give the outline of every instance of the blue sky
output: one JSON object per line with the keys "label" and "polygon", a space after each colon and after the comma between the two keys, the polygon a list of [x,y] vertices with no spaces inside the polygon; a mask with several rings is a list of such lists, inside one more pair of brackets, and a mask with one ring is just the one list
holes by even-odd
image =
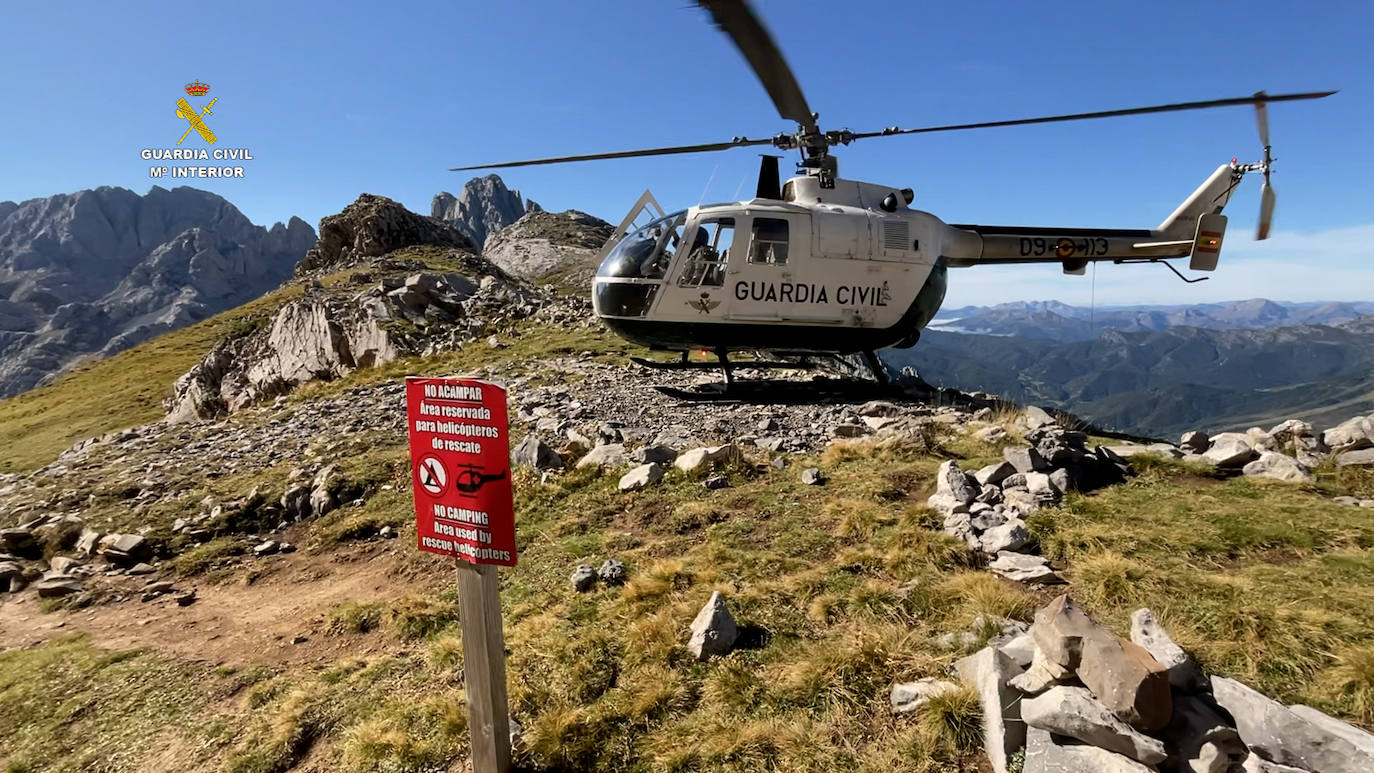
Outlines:
{"label": "blue sky", "polygon": [[[225,146],[251,149],[245,180],[191,180],[228,198],[257,223],[299,215],[314,224],[366,192],[384,194],[425,213],[435,192],[460,188],[468,174],[445,171],[466,163],[763,136],[787,129],[729,41],[683,0],[614,0],[592,3],[530,1],[522,3],[25,3],[6,6],[1,47],[0,200],[18,200],[102,185],[122,185],[144,193],[153,182],[139,150],[173,146],[184,125],[173,112],[184,83],[199,78],[219,100],[208,122]],[[1374,298],[1374,165],[1368,149],[1374,57],[1374,5],[1364,2],[1067,3],[851,3],[763,0],[756,5],[784,51],[822,125],[856,130],[997,119],[1269,92],[1341,89],[1332,99],[1271,107],[1279,204],[1274,241],[1252,243],[1259,182],[1248,179],[1228,210],[1232,220],[1221,270],[1208,282],[1185,286],[1158,267],[1100,266],[1095,279],[1062,276],[1052,267],[964,270],[954,274],[949,305],[1051,297],[1078,303],[1181,302],[1265,296],[1295,300]],[[953,223],[1153,227],[1219,163],[1260,153],[1250,109],[1227,110],[872,140],[839,151],[843,176],[915,188],[916,204]],[[750,190],[758,162],[751,149],[714,154],[600,162],[505,171],[503,179],[549,209],[577,208],[616,221],[646,186],[668,207],[733,198]]]}

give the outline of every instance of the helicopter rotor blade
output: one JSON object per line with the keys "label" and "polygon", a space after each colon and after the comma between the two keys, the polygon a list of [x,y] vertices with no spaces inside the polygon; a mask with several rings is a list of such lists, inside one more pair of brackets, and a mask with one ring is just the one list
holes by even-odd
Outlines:
{"label": "helicopter rotor blade", "polygon": [[903,129],[894,127],[875,132],[849,133],[847,140],[904,134],[913,134],[1071,121],[1200,109],[1240,105],[1260,105],[1267,103],[1323,98],[1338,92],[1330,91],[1272,95],[1257,94],[1251,96],[1198,101],[1112,110],[1019,119]]}
{"label": "helicopter rotor blade", "polygon": [[535,159],[486,164],[451,168],[450,171],[462,171],[482,169],[505,168],[583,161],[718,151],[732,148],[774,144],[774,139],[749,139],[742,136],[729,141],[694,145],[665,147]]}
{"label": "helicopter rotor blade", "polygon": [[1255,104],[1258,130],[1262,146],[1266,147],[1270,147],[1269,131],[1269,127],[1266,104],[1270,99],[1262,90],[1253,96],[1259,100]]}
{"label": "helicopter rotor blade", "polygon": [[1261,194],[1261,207],[1257,229],[1256,240],[1264,240],[1268,238],[1270,233],[1276,201],[1276,194],[1267,179],[1262,185]]}
{"label": "helicopter rotor blade", "polygon": [[772,38],[758,17],[744,0],[698,0],[698,4],[709,11],[717,26],[730,37],[752,68],[773,101],[782,118],[793,120],[809,133],[818,131],[815,119],[795,77]]}

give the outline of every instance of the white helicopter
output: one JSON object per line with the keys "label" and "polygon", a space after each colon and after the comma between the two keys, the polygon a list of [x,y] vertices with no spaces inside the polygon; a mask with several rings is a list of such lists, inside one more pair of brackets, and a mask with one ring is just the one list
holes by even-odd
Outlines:
{"label": "white helicopter", "polygon": [[[766,138],[538,159],[463,167],[453,171],[711,151],[766,145],[802,153],[797,175],[779,186],[778,156],[763,156],[755,197],[745,202],[697,206],[666,214],[647,189],[603,247],[593,292],[594,309],[602,322],[623,338],[652,349],[682,352],[680,362],[634,361],[655,368],[723,368],[727,387],[731,383],[731,351],[771,351],[777,360],[747,362],[748,367],[809,367],[811,356],[862,354],[875,379],[885,383],[887,374],[874,352],[882,347],[912,347],[944,301],[948,268],[991,264],[1060,263],[1065,273],[1083,275],[1088,262],[1161,262],[1190,255],[1190,269],[1209,272],[1217,266],[1228,219],[1220,213],[1245,173],[1263,173],[1258,239],[1267,239],[1275,203],[1266,104],[1320,98],[1335,91],[1251,96],[1033,118],[904,129],[895,126],[872,132],[822,131],[792,73],[767,31],[745,0],[698,0],[744,55],[783,118],[797,122],[797,130]],[[1263,159],[1252,164],[1223,163],[1160,225],[1152,229],[1059,228],[947,224],[931,213],[911,209],[912,189],[840,178],[832,147],[866,138],[1122,116],[1251,104],[1256,107]],[[688,360],[692,349],[713,351],[720,364]]]}

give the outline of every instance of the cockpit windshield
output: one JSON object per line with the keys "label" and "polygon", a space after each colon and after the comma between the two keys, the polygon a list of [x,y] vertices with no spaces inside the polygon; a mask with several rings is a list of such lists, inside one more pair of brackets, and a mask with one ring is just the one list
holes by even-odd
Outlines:
{"label": "cockpit windshield", "polygon": [[670,214],[628,234],[609,253],[598,270],[598,277],[661,279],[667,270],[671,257],[681,241],[686,210]]}

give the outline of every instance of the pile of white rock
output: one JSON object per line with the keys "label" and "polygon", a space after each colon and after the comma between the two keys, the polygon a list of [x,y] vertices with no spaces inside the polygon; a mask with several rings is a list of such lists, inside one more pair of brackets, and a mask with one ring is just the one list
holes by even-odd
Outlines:
{"label": "pile of white rock", "polygon": [[1051,417],[1034,408],[1026,416],[1032,427],[1026,436],[1030,447],[1004,447],[1004,460],[967,474],[953,459],[942,463],[937,474],[937,490],[926,502],[944,517],[943,531],[966,542],[970,549],[993,556],[989,569],[1002,576],[1019,582],[1048,583],[1061,581],[1043,557],[1032,555],[1033,543],[1024,519],[1039,507],[1057,504],[1065,493],[1072,490],[1089,490],[1124,481],[1132,470],[1126,461],[1102,445],[1088,450],[1085,434],[1056,427]]}
{"label": "pile of white rock", "polygon": [[1130,640],[1122,639],[1089,618],[1063,595],[1038,612],[1029,629],[1012,629],[954,665],[959,678],[979,693],[984,715],[985,747],[994,771],[1005,773],[1012,758],[1024,754],[1023,773],[1141,773],[1145,771],[1174,771],[1196,773],[1330,773],[1374,770],[1374,735],[1306,706],[1284,706],[1233,680],[1204,674],[1190,656],[1172,641],[1147,608],[1133,614]]}
{"label": "pile of white rock", "polygon": [[[1267,431],[1255,426],[1243,432],[1225,432],[1214,435],[1199,431],[1184,432],[1177,445],[1165,443],[1112,446],[1111,451],[1126,458],[1141,454],[1151,454],[1210,463],[1219,468],[1239,470],[1243,475],[1298,482],[1311,482],[1315,480],[1312,470],[1330,459],[1339,467],[1374,466],[1374,416],[1357,416],[1322,432],[1315,431],[1310,423],[1290,418]],[[1374,507],[1373,501],[1364,506]]]}

